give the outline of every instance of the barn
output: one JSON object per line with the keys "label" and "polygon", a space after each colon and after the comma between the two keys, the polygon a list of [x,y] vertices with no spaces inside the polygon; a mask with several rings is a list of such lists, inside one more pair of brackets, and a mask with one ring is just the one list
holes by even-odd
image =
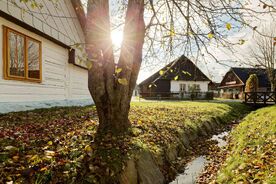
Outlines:
{"label": "barn", "polygon": [[30,1],[26,4],[19,1],[2,0],[0,3],[0,59],[0,113],[44,107],[71,105],[77,105],[90,104],[93,102],[90,96],[87,85],[88,81],[88,72],[85,64],[77,59],[82,54],[80,50],[73,47],[77,43],[84,43],[84,24],[85,14],[82,8],[80,0],[63,0],[55,1],[41,0],[35,5]]}
{"label": "barn", "polygon": [[208,92],[208,88],[211,81],[191,60],[186,57],[187,56],[182,55],[182,56],[173,61],[164,67],[142,82],[138,85],[141,96],[145,98],[148,97],[184,97],[185,95],[189,96],[193,93],[203,94]]}

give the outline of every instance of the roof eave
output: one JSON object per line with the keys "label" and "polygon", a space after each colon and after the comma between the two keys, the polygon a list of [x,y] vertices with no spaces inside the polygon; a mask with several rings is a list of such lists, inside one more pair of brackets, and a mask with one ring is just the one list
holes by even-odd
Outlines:
{"label": "roof eave", "polygon": [[221,85],[223,82],[226,76],[229,72],[233,72],[234,74],[238,79],[238,81],[239,79],[242,84],[242,85],[246,85],[244,83],[240,78],[235,72],[232,67],[231,69],[230,67],[230,69],[224,76],[221,82],[220,81],[220,85],[217,87],[219,88],[224,86],[221,86]]}
{"label": "roof eave", "polygon": [[[209,79],[195,64],[188,58],[184,55],[181,55],[181,56],[177,58],[165,66],[161,69],[156,72],[146,79],[139,84],[137,85],[140,86],[146,84],[149,82],[155,81],[161,78],[163,76],[159,75],[159,71],[161,70],[165,70],[164,73],[164,74],[168,72],[170,68],[172,68],[178,61],[182,61],[182,60],[186,59],[192,63],[204,76],[207,79],[203,81],[207,81],[211,82],[213,81]],[[168,70],[167,67],[170,67]]]}
{"label": "roof eave", "polygon": [[240,84],[236,85],[231,85],[225,86],[221,86],[217,87],[220,89],[227,88],[240,87],[245,85],[243,84]]}

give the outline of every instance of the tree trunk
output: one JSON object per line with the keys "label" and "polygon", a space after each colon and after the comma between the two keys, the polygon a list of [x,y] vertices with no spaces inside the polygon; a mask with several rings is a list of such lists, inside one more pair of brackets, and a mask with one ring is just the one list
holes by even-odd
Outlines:
{"label": "tree trunk", "polygon": [[[140,69],[142,58],[142,50],[144,41],[145,27],[143,15],[144,11],[144,0],[129,0],[126,14],[124,32],[124,37],[121,48],[121,51],[118,64],[115,64],[111,39],[110,32],[109,1],[107,0],[89,0],[88,2],[86,32],[86,50],[88,54],[88,57],[92,63],[92,67],[89,69],[88,88],[95,103],[99,119],[99,132],[111,131],[116,133],[125,132],[130,127],[130,123],[128,119],[131,97],[136,84],[137,77]],[[118,79],[125,79],[128,84],[121,84]],[[121,72],[117,73],[115,71],[116,67],[121,69]]]}
{"label": "tree trunk", "polygon": [[130,100],[126,101],[120,100],[118,99],[119,95],[114,93],[115,94],[111,94],[105,93],[101,96],[96,92],[100,90],[94,89],[94,85],[96,87],[97,83],[93,83],[93,77],[90,73],[91,73],[91,69],[89,72],[89,79],[88,78],[90,92],[94,100],[96,107],[99,120],[99,132],[105,132],[110,131],[114,133],[120,133],[125,131],[130,127],[130,123],[128,119],[129,110],[130,106]]}

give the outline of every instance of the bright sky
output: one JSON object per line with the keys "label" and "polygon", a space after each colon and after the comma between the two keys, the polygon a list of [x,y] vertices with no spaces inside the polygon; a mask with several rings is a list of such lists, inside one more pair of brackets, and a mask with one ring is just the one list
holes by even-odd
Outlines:
{"label": "bright sky", "polygon": [[[242,61],[247,59],[246,56],[251,48],[254,46],[254,42],[252,40],[253,35],[253,31],[248,29],[244,29],[237,33],[235,33],[228,37],[230,40],[238,42],[240,39],[244,39],[245,41],[244,45],[239,45],[235,47],[235,54],[224,48],[218,48],[215,46],[209,46],[209,50],[211,50],[213,55],[219,60],[223,61],[224,64],[229,65],[227,66],[216,63],[215,60],[206,54],[205,53],[204,58],[199,59],[196,62],[195,59],[191,58],[190,59],[195,62],[200,69],[212,80],[215,82],[220,82],[225,73],[229,70],[229,66],[239,67],[240,66],[246,66],[243,64],[239,64],[242,62],[234,62],[237,61]],[[137,83],[139,83],[163,67],[165,63],[161,65],[157,65],[153,67],[142,67],[139,74],[138,78]],[[115,47],[119,47],[122,41],[123,36],[122,32],[117,29],[112,32],[111,36],[113,43]],[[265,24],[268,24],[273,21],[272,17],[269,16],[265,17],[261,17],[261,20],[253,21],[256,26],[260,27]],[[254,9],[258,9],[259,0],[251,0],[256,3],[252,5]],[[179,56],[183,55],[179,52]],[[84,2],[87,0],[81,0]],[[172,58],[171,62],[174,59]],[[111,0],[111,4],[113,3]],[[167,63],[171,61],[167,61]],[[275,3],[276,5],[276,0]]]}

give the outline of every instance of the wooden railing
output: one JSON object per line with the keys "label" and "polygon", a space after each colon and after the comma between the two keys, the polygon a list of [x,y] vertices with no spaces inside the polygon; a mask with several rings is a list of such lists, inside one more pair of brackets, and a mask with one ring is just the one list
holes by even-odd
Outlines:
{"label": "wooden railing", "polygon": [[264,104],[276,104],[276,92],[245,92],[245,103]]}

